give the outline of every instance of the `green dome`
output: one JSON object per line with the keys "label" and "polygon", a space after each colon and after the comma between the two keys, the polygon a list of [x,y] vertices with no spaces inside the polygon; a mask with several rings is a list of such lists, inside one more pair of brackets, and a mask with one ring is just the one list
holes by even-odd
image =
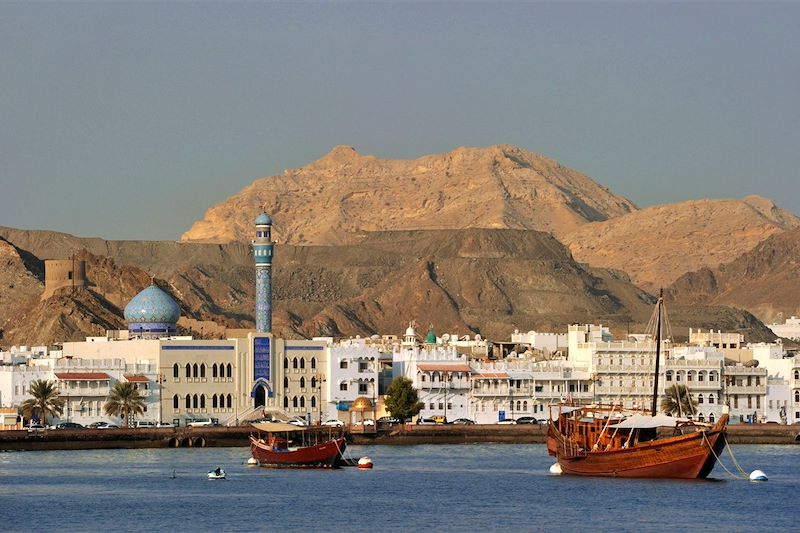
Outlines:
{"label": "green dome", "polygon": [[437,338],[433,328],[430,328],[428,333],[426,337],[425,343],[428,344],[437,344]]}

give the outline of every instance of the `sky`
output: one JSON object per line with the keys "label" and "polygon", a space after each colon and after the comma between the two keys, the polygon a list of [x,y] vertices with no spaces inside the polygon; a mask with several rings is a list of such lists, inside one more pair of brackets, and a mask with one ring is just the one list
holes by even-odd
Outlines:
{"label": "sky", "polygon": [[210,208],[260,178],[308,164],[342,143],[380,158],[411,159],[464,146],[513,145],[554,158],[643,207],[698,198],[738,198],[757,193],[800,216],[800,3],[742,2],[527,2],[276,3],[262,2],[12,2],[0,0],[0,225],[26,229],[45,229],[108,239],[175,240]]}

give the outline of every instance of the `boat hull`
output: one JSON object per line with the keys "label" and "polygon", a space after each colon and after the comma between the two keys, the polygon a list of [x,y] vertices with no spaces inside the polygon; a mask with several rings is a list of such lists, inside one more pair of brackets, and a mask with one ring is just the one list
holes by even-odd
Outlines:
{"label": "boat hull", "polygon": [[711,429],[675,437],[660,439],[629,448],[606,451],[590,451],[583,453],[570,446],[564,436],[551,424],[548,433],[548,452],[556,457],[563,474],[589,476],[637,478],[666,478],[689,479],[706,478],[712,471],[718,457],[725,445],[724,435],[726,419],[721,421]]}
{"label": "boat hull", "polygon": [[268,444],[252,436],[250,436],[252,457],[257,460],[260,466],[275,467],[304,468],[333,468],[338,467],[346,446],[345,438],[334,439],[312,446],[305,447],[294,450],[274,450]]}

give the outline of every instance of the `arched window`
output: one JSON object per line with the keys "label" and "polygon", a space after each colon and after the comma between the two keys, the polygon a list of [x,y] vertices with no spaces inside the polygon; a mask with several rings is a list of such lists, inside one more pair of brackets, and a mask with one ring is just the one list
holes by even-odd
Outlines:
{"label": "arched window", "polygon": [[316,369],[316,358],[314,357],[312,357],[310,361],[310,368],[312,369]]}
{"label": "arched window", "polygon": [[305,369],[305,359],[301,357],[300,360],[300,367],[301,369]]}
{"label": "arched window", "polygon": [[695,373],[694,371],[689,371],[687,374],[687,381],[690,382],[694,381],[694,377]]}
{"label": "arched window", "polygon": [[178,409],[179,407],[179,399],[178,395],[174,395],[173,398],[173,407],[174,409]]}
{"label": "arched window", "polygon": [[673,379],[673,373],[671,370],[666,372],[666,380],[667,382],[671,382]]}
{"label": "arched window", "polygon": [[294,409],[298,407],[298,397],[296,396],[294,396],[292,401]]}
{"label": "arched window", "polygon": [[713,413],[710,413],[709,416],[709,422],[713,423],[714,421],[715,423],[715,417]]}
{"label": "arched window", "polygon": [[420,381],[423,382],[427,381],[426,380],[426,376],[423,372],[420,377]]}
{"label": "arched window", "polygon": [[517,400],[516,405],[516,410],[519,411],[521,410],[521,401],[519,400]]}
{"label": "arched window", "polygon": [[215,394],[213,395],[212,396],[212,408],[216,409],[218,406],[218,398],[216,394]]}
{"label": "arched window", "polygon": [[703,404],[704,402],[704,398],[703,394],[698,394],[697,401],[698,404]]}
{"label": "arched window", "polygon": [[191,366],[188,362],[185,367],[185,376],[186,378],[190,378],[191,376]]}
{"label": "arched window", "polygon": [[195,363],[193,366],[192,371],[193,369],[193,377],[198,377],[198,365]]}
{"label": "arched window", "polygon": [[230,408],[232,407],[232,396],[233,395],[229,394],[227,396],[227,408],[231,409]]}
{"label": "arched window", "polygon": [[302,396],[300,398],[300,406],[301,408],[305,408],[305,398],[306,397]]}
{"label": "arched window", "polygon": [[528,403],[527,401],[523,401],[523,411],[526,411],[527,413],[528,407]]}
{"label": "arched window", "polygon": [[682,376],[683,372],[681,371],[677,371],[676,374],[676,380],[677,382],[681,382],[682,380]]}
{"label": "arched window", "polygon": [[197,409],[199,404],[198,394],[195,394],[192,399],[192,402],[193,408]]}
{"label": "arched window", "polygon": [[212,378],[217,378],[218,376],[218,370],[217,365],[215,362],[212,366]]}
{"label": "arched window", "polygon": [[288,357],[285,357],[284,360],[284,369],[288,369],[289,367],[289,361]]}
{"label": "arched window", "polygon": [[706,371],[700,371],[698,374],[698,381],[700,382],[704,382],[705,380]]}
{"label": "arched window", "polygon": [[232,376],[232,366],[229,362],[227,365],[227,378],[231,378]]}
{"label": "arched window", "polygon": [[715,371],[711,371],[709,374],[709,381],[712,382],[718,381],[717,372]]}
{"label": "arched window", "polygon": [[708,396],[708,402],[709,404],[713,404],[715,403],[715,399],[714,395],[710,393]]}
{"label": "arched window", "polygon": [[206,370],[205,364],[201,364],[200,367],[200,376],[201,378],[205,378]]}
{"label": "arched window", "polygon": [[293,368],[296,369],[298,368],[298,359],[295,357],[293,360]]}
{"label": "arched window", "polygon": [[283,380],[284,388],[287,389],[288,389],[289,385],[289,381],[288,377],[284,377],[284,382]]}
{"label": "arched window", "polygon": [[301,389],[305,388],[305,379],[306,378],[302,377],[300,379],[300,385]]}
{"label": "arched window", "polygon": [[316,398],[317,397],[313,396],[311,398],[311,408],[316,408]]}
{"label": "arched window", "polygon": [[177,363],[176,362],[173,366],[173,376],[175,379],[179,378],[179,367]]}
{"label": "arched window", "polygon": [[796,380],[800,380],[800,370],[794,370],[794,379]]}
{"label": "arched window", "polygon": [[313,377],[312,376],[310,385],[312,389],[315,389],[317,385],[317,381],[315,377]]}
{"label": "arched window", "polygon": [[284,405],[284,409],[288,409],[289,405],[289,401],[288,397],[284,397],[283,404]]}
{"label": "arched window", "polygon": [[704,417],[703,413],[699,413],[698,418],[698,420],[702,422],[704,421]]}
{"label": "arched window", "polygon": [[187,394],[185,398],[185,405],[186,409],[190,409],[191,407],[191,396]]}
{"label": "arched window", "polygon": [[203,394],[201,395],[200,396],[200,407],[201,409],[205,409],[206,398],[204,394]]}
{"label": "arched window", "polygon": [[800,403],[800,391],[795,391],[794,395],[795,403]]}

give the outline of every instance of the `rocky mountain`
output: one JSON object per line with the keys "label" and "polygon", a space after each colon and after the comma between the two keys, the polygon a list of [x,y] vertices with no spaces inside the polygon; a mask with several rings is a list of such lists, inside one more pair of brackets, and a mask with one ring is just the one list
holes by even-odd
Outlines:
{"label": "rocky mountain", "polygon": [[486,228],[497,229],[533,229],[561,235],[589,222],[606,220],[636,210],[635,206],[625,198],[615,195],[585,175],[565,167],[550,159],[506,144],[484,148],[460,148],[445,154],[425,156],[414,160],[390,160],[361,155],[350,147],[338,146],[321,159],[299,169],[286,170],[284,174],[260,179],[237,194],[212,208],[181,237],[183,241],[214,242],[249,242],[252,237],[252,221],[264,208],[274,220],[274,237],[280,243],[306,245],[334,245],[358,242],[365,232],[397,230]]}
{"label": "rocky mountain", "polygon": [[[593,321],[610,325],[619,331],[642,329],[650,314],[653,298],[633,285],[624,273],[586,267],[575,262],[566,248],[549,234],[528,230],[456,230],[379,232],[365,235],[361,242],[337,247],[277,245],[274,269],[274,331],[287,338],[335,335],[401,334],[411,319],[424,327],[431,323],[437,331],[463,334],[479,332],[490,339],[508,339],[512,329],[563,330],[568,323]],[[3,314],[9,326],[0,346],[50,342],[101,334],[103,329],[121,327],[124,304],[158,275],[156,282],[178,300],[185,318],[197,320],[194,333],[212,331],[209,324],[232,327],[253,327],[254,267],[249,248],[237,243],[222,245],[188,243],[84,240],[62,234],[44,235],[0,228],[0,234],[21,250],[23,241],[33,249],[23,252],[31,257],[64,258],[82,244],[92,251],[76,252],[76,258],[86,261],[89,286],[85,291],[62,290],[40,303],[41,284],[36,285],[28,300],[21,299]],[[701,316],[680,311],[671,313],[675,327],[711,327],[745,331],[750,339],[768,336],[756,319],[741,311],[708,307]],[[59,257],[51,249],[60,249],[67,254]],[[16,269],[16,275],[32,275]],[[93,255],[104,250],[109,256]]]}
{"label": "rocky mountain", "polygon": [[652,292],[667,286],[684,274],[704,268],[713,268],[732,261],[772,235],[800,227],[800,219],[766,199],[750,195],[742,200],[696,200],[667,205],[653,206],[604,221],[586,224],[562,236],[576,259],[594,266],[624,270],[637,285]]}
{"label": "rocky mountain", "polygon": [[791,315],[800,316],[800,228],[773,235],[747,252],[730,262],[712,269],[706,268],[681,276],[668,290],[669,298],[686,304],[698,304],[703,303],[733,306],[747,309],[765,322],[781,321]]}
{"label": "rocky mountain", "polygon": [[34,306],[38,301],[39,296],[43,290],[43,266],[33,255],[27,254],[1,237],[0,238],[0,345],[3,345],[3,339],[9,328],[14,327],[18,309],[25,309]]}

